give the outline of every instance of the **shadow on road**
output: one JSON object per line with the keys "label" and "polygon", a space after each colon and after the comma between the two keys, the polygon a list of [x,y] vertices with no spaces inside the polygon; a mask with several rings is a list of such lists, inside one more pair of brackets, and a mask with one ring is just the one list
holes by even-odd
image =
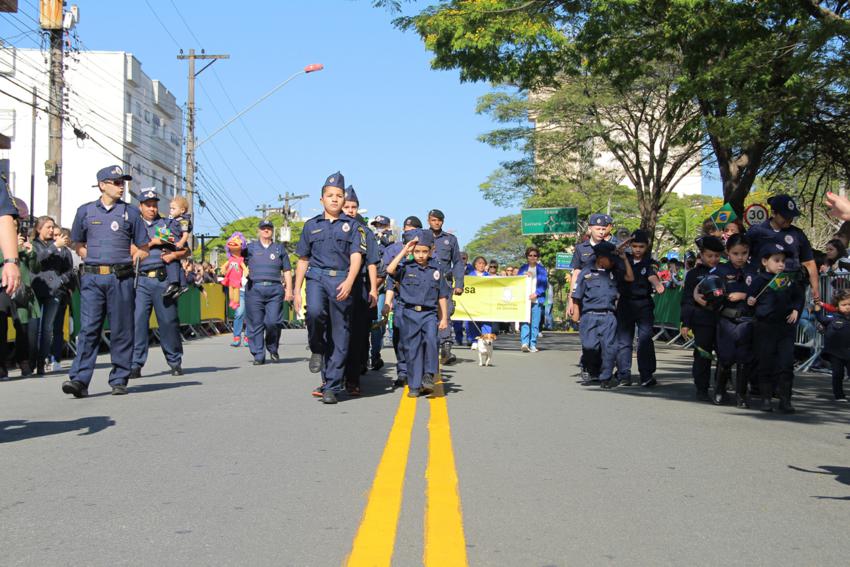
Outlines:
{"label": "shadow on road", "polygon": [[[835,402],[832,397],[830,376],[817,374],[799,374],[795,376],[793,403],[797,410],[795,414],[766,413],[753,409],[739,409],[731,405],[720,406],[716,410],[724,411],[730,415],[759,419],[780,420],[806,424],[838,423],[843,424],[850,423],[850,408]],[[647,396],[697,404],[708,404],[695,399],[695,390],[691,375],[692,351],[656,343],[656,353],[658,357],[658,370],[655,375],[659,385],[652,388],[642,388],[638,386],[602,391],[595,385],[582,389],[607,395]],[[540,346],[547,350],[580,351],[580,341],[577,334],[554,334],[548,333]],[[578,377],[578,367],[567,370],[571,377],[574,373]],[[638,369],[634,360],[632,367],[633,380]]]}
{"label": "shadow on road", "polygon": [[[806,469],[792,465],[788,465],[788,468],[797,471],[812,474],[830,475],[834,476],[836,481],[850,487],[850,467],[832,466],[819,466],[819,470],[814,470]],[[823,496],[812,496],[812,498],[827,500],[835,500],[850,501],[850,496],[841,497]]]}
{"label": "shadow on road", "polygon": [[67,421],[41,421],[13,420],[0,422],[0,443],[5,443],[25,440],[37,437],[60,434],[68,432],[82,430],[78,435],[90,435],[115,425],[115,421],[106,416],[93,416]]}
{"label": "shadow on road", "polygon": [[[170,382],[154,383],[145,383],[134,380],[129,383],[128,388],[129,393],[145,393],[166,390],[188,386],[202,385],[202,383],[197,381]],[[88,396],[92,398],[111,395],[111,392],[107,391]]]}

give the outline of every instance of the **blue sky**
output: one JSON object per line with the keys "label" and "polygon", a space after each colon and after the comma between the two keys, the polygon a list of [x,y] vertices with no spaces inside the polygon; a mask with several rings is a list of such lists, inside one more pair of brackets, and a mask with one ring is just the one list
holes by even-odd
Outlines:
{"label": "blue sky", "polygon": [[[370,0],[295,0],[234,3],[221,0],[147,0],[165,24],[166,32],[144,0],[125,2],[79,0],[80,20],[77,31],[86,49],[132,51],[150,77],[161,80],[183,104],[186,99],[186,62],[175,59],[179,48],[231,54],[229,60],[219,61],[197,78],[196,98],[200,139],[308,63],[323,63],[326,70],[297,78],[205,145],[197,160],[212,184],[226,187],[237,211],[199,184],[199,195],[233,217],[251,213],[261,202],[279,206],[277,196],[285,191],[312,195],[300,204],[302,215],[311,216],[319,210],[318,193],[325,176],[339,169],[356,189],[369,215],[384,214],[400,220],[413,213],[423,218],[430,208],[440,208],[447,214],[446,227],[456,232],[463,246],[484,223],[517,210],[498,208],[483,199],[477,186],[508,156],[477,141],[476,136],[495,127],[487,117],[475,115],[476,99],[490,89],[486,84],[460,84],[457,73],[430,70],[428,54],[417,35],[396,31],[387,12],[371,7]],[[218,227],[210,215],[201,212],[196,224],[197,231],[212,232]],[[19,0],[19,10],[36,15],[36,0]]]}

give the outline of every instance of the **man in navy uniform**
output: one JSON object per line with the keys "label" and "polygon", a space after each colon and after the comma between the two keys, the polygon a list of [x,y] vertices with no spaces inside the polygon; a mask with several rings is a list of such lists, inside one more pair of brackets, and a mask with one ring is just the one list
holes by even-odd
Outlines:
{"label": "man in navy uniform", "polygon": [[277,361],[279,357],[280,320],[284,301],[292,301],[291,265],[284,244],[273,242],[274,226],[270,220],[264,218],[259,225],[258,239],[249,243],[245,252],[245,259],[248,270],[248,280],[245,296],[246,305],[247,333],[254,366],[265,364],[265,352],[268,351],[272,361]]}
{"label": "man in navy uniform", "polygon": [[383,309],[386,293],[386,267],[383,261],[383,253],[392,243],[392,234],[390,228],[391,220],[383,215],[377,215],[370,223],[374,228],[379,254],[382,260],[378,265],[378,301],[376,309],[372,310],[373,316],[373,327],[370,333],[371,346],[370,351],[370,368],[376,371],[383,367],[384,363],[381,356],[381,352],[385,328],[380,322],[383,316]]}
{"label": "man in navy uniform", "polygon": [[[428,222],[433,236],[435,249],[433,256],[439,266],[440,271],[450,285],[453,285],[453,295],[462,295],[464,279],[466,266],[461,257],[459,245],[456,236],[442,231],[444,220],[444,213],[436,208],[428,212]],[[439,334],[441,349],[441,362],[445,364],[453,364],[457,358],[450,352],[454,341],[450,320],[449,328],[440,330]],[[449,297],[449,319],[454,311],[454,303]]]}
{"label": "man in navy uniform", "polygon": [[71,237],[78,255],[84,260],[81,290],[81,327],[77,340],[77,352],[69,373],[69,380],[62,384],[63,392],[78,398],[87,396],[96,361],[104,321],[108,316],[110,329],[110,350],[112,366],[109,379],[113,395],[127,394],[127,383],[130,373],[134,335],[134,258],[141,260],[148,256],[149,237],[146,226],[138,209],[122,200],[125,182],[132,179],[120,166],[109,166],[97,172],[97,186],[102,194],[98,200],[79,206],[72,226]]}
{"label": "man in navy uniform", "polygon": [[342,391],[346,356],[349,341],[352,304],[351,293],[368,247],[358,230],[356,221],[342,212],[345,196],[344,176],[338,171],[327,178],[321,190],[321,202],[325,211],[305,222],[296,252],[299,257],[295,278],[294,307],[297,312],[301,310],[301,286],[306,278],[306,288],[308,340],[311,352],[309,370],[314,373],[323,372],[322,403],[337,404],[336,394]]}
{"label": "man in navy uniform", "polygon": [[19,214],[5,180],[0,175],[0,250],[3,258],[2,277],[0,285],[11,296],[20,285],[21,280],[18,256],[18,244],[15,221]]}
{"label": "man in navy uniform", "polygon": [[751,260],[758,269],[760,260],[755,256],[769,243],[781,243],[787,250],[785,270],[791,277],[794,283],[804,289],[806,283],[811,284],[813,301],[820,301],[819,276],[812,248],[804,232],[792,224],[795,218],[801,215],[799,207],[790,195],[776,195],[768,199],[772,214],[769,219],[750,228],[747,234],[750,240]]}
{"label": "man in navy uniform", "polygon": [[[134,342],[130,378],[139,378],[148,356],[149,344],[149,325],[151,309],[156,313],[160,345],[173,376],[183,375],[182,364],[183,348],[179,325],[178,307],[176,298],[163,296],[168,284],[166,270],[166,264],[177,262],[188,253],[188,249],[174,250],[173,242],[179,241],[182,235],[180,225],[175,221],[161,217],[158,209],[160,198],[153,189],[141,190],[139,207],[150,241],[149,245],[150,255],[139,264],[138,284],[135,295],[135,319]],[[170,242],[162,240],[163,231],[170,231],[173,238]]]}

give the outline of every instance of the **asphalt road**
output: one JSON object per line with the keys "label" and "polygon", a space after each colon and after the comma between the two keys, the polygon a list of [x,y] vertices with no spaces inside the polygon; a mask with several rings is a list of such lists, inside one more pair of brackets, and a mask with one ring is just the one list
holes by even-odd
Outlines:
{"label": "asphalt road", "polygon": [[[60,393],[61,376],[0,382],[0,563],[4,565],[321,565],[377,564],[381,545],[397,565],[565,566],[570,565],[841,565],[847,560],[845,543],[850,511],[850,408],[830,401],[827,375],[798,379],[797,416],[770,415],[693,402],[688,353],[677,349],[659,349],[659,388],[605,391],[576,384],[577,337],[548,335],[537,354],[522,354],[512,337],[500,338],[492,368],[479,368],[469,350],[460,350],[461,363],[444,370],[444,396],[405,403],[389,386],[393,365],[364,377],[364,397],[325,407],[309,395],[318,379],[307,370],[304,332],[284,331],[280,364],[252,367],[247,349],[229,348],[227,336],[186,343],[185,377],[171,378],[160,352],[153,351],[143,378],[132,382],[128,397],[107,396],[107,359],[102,357],[88,399],[76,400]],[[440,421],[447,407],[450,428]]]}

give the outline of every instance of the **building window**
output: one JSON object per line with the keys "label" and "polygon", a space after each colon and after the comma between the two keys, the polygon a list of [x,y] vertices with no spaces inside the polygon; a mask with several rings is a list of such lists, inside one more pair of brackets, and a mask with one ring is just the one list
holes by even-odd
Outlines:
{"label": "building window", "polygon": [[151,113],[147,110],[145,110],[144,113],[144,119],[146,123],[150,123],[151,121]]}

